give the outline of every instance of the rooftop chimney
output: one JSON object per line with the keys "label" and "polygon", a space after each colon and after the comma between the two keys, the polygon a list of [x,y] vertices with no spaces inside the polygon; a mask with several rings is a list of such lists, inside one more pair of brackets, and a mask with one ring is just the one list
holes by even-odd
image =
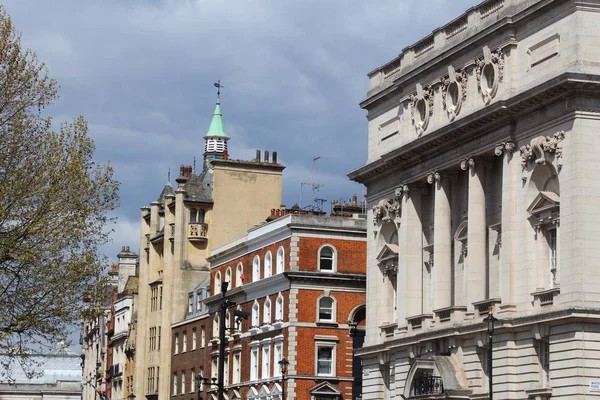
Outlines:
{"label": "rooftop chimney", "polygon": [[272,154],[272,162],[273,164],[277,164],[277,153],[275,150]]}
{"label": "rooftop chimney", "polygon": [[256,156],[255,161],[260,162],[261,158],[261,151],[257,149],[256,152]]}
{"label": "rooftop chimney", "polygon": [[264,162],[267,163],[269,162],[269,152],[270,151],[266,150],[264,152]]}
{"label": "rooftop chimney", "polygon": [[354,195],[353,193],[352,200],[352,205],[356,206],[357,204],[357,197],[356,192]]}

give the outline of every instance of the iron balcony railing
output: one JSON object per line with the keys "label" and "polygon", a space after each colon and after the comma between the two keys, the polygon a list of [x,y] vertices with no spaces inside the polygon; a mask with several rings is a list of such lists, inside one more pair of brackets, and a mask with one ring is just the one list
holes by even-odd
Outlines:
{"label": "iron balcony railing", "polygon": [[414,391],[414,395],[425,395],[440,394],[444,392],[443,383],[441,377],[437,377],[430,374],[422,374],[422,375],[415,377],[413,385]]}

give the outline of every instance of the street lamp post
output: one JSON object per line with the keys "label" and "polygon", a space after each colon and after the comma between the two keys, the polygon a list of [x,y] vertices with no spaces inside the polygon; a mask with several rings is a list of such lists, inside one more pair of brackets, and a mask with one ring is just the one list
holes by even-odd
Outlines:
{"label": "street lamp post", "polygon": [[217,378],[212,378],[204,377],[200,375],[199,375],[195,378],[197,382],[197,384],[198,400],[201,400],[201,391],[203,391],[203,385],[206,384],[210,386],[217,386],[218,388]]}
{"label": "street lamp post", "polygon": [[285,383],[287,370],[289,363],[289,362],[286,358],[282,358],[279,362],[280,368],[282,375],[282,400],[286,400],[285,393],[285,389],[286,387]]}
{"label": "street lamp post", "polygon": [[493,316],[493,309],[491,306],[488,310],[488,314],[483,321],[487,324],[488,342],[488,358],[487,362],[488,366],[489,388],[489,400],[493,400],[493,370],[492,372],[493,364],[493,338],[495,323],[499,320]]}

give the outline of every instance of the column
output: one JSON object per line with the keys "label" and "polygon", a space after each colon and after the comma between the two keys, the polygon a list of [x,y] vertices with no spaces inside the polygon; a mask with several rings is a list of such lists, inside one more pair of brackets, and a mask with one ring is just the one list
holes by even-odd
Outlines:
{"label": "column", "polygon": [[481,162],[476,164],[471,158],[466,162],[469,175],[468,194],[468,232],[467,236],[468,256],[468,262],[466,268],[466,296],[468,310],[473,308],[472,303],[479,301],[486,300],[487,295],[486,291],[487,241],[486,204],[484,182],[485,171]]}
{"label": "column", "polygon": [[515,222],[516,220],[516,186],[519,181],[520,169],[520,161],[519,157],[514,157],[513,153],[517,146],[512,142],[506,142],[497,146],[495,150],[495,155],[503,157],[502,176],[502,200],[501,223],[501,230],[499,234],[501,237],[499,276],[500,281],[499,288],[500,297],[504,305],[514,304],[514,259],[515,239],[517,235]]}
{"label": "column", "polygon": [[451,228],[450,191],[449,179],[442,179],[439,173],[435,172],[428,176],[428,183],[435,185],[434,204],[434,256],[435,264],[433,270],[434,291],[433,307],[433,311],[452,306],[451,293],[451,241],[452,243]]}
{"label": "column", "polygon": [[421,207],[421,191],[418,189],[409,191],[408,186],[403,185],[402,210],[399,243],[399,255],[400,263],[398,271],[398,302],[397,307],[399,324],[404,324],[406,318],[418,315],[422,313],[421,305],[422,291],[422,267],[423,263],[422,256],[422,249],[423,245],[422,238],[422,229],[420,217]]}

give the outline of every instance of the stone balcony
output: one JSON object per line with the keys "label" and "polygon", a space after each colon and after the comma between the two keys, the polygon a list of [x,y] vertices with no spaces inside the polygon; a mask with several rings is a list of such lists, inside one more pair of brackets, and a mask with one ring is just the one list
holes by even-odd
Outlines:
{"label": "stone balcony", "polygon": [[204,223],[188,223],[188,239],[193,242],[194,241],[206,241],[208,238],[208,225]]}

